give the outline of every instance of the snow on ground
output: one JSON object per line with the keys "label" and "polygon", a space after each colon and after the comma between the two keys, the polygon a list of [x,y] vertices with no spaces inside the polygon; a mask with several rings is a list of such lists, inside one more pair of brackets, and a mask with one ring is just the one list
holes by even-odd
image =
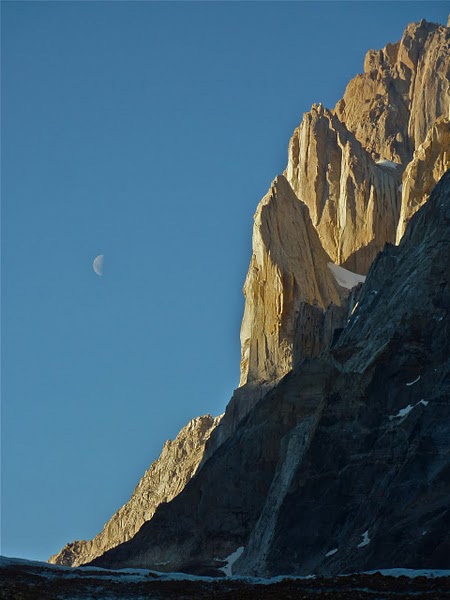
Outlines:
{"label": "snow on ground", "polygon": [[351,289],[360,283],[364,283],[366,279],[366,276],[360,275],[352,272],[346,269],[331,262],[329,262],[328,267],[331,271],[335,279],[340,286],[347,289]]}
{"label": "snow on ground", "polygon": [[232,567],[236,561],[237,561],[244,551],[244,547],[239,547],[232,553],[224,559],[227,563],[224,567],[221,567],[221,569],[227,577],[231,576],[232,574]]}
{"label": "snow on ground", "polygon": [[364,572],[363,574],[374,574],[378,572],[385,576],[398,577],[405,576],[410,578],[423,577],[431,578],[442,577],[450,577],[450,570],[417,569],[395,568],[390,569],[383,569],[371,571]]}
{"label": "snow on ground", "polygon": [[[145,569],[133,568],[110,570],[97,567],[80,567],[76,568],[42,562],[0,556],[0,569],[15,566],[31,567],[40,569],[39,574],[44,577],[48,575],[42,571],[54,571],[53,577],[59,576],[64,579],[69,578],[81,577],[85,579],[87,575],[101,579],[118,581],[137,582],[148,581],[152,575],[156,575],[155,581],[181,581],[185,580],[192,581],[215,582],[218,578],[203,576],[199,576],[182,573],[162,573]],[[433,578],[442,577],[450,577],[450,570],[390,568],[363,572],[361,574],[370,574],[380,573],[385,576],[397,577],[404,576],[412,578],[421,577]],[[287,580],[304,580],[315,579],[316,575],[300,576],[286,574],[268,578],[234,575],[229,578],[235,581],[240,581],[252,584],[270,585]],[[226,558],[230,569],[245,549],[241,547]],[[363,540],[357,547],[362,547],[370,543],[368,530],[362,534]],[[334,548],[325,555],[330,556],[339,550]],[[342,574],[343,578],[349,574]]]}
{"label": "snow on ground", "polygon": [[371,541],[369,535],[368,530],[366,530],[362,535],[363,540],[362,540],[360,544],[357,545],[358,548],[361,548],[366,546],[369,545],[370,541]]}
{"label": "snow on ground", "polygon": [[392,161],[385,159],[383,159],[376,162],[376,163],[378,166],[385,167],[392,169],[396,169],[400,166],[399,164]]}
{"label": "snow on ground", "polygon": [[418,382],[420,380],[421,376],[419,375],[416,379],[410,382],[406,383],[406,386],[411,386]]}

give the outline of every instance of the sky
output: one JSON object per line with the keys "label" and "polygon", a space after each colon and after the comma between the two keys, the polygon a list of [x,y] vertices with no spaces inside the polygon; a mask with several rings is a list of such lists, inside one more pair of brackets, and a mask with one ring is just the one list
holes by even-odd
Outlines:
{"label": "sky", "polygon": [[[69,541],[92,538],[127,499],[168,438],[173,439],[186,422],[200,414],[221,414],[239,381],[239,329],[244,307],[242,289],[251,253],[251,235],[254,210],[275,176],[285,169],[289,137],[314,102],[333,108],[351,77],[362,71],[365,51],[399,40],[407,23],[422,19],[447,23],[448,2],[1,2],[1,207],[2,211],[1,388],[1,554],[44,561]],[[105,254],[103,276],[96,275],[91,264],[98,254]]]}

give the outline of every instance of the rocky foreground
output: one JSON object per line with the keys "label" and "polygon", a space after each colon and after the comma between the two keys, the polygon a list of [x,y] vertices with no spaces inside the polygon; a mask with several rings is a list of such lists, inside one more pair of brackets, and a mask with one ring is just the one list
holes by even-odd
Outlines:
{"label": "rocky foreground", "polygon": [[399,574],[385,575],[379,572],[371,574],[354,574],[335,577],[313,577],[301,579],[288,579],[261,580],[224,578],[220,579],[191,577],[174,574],[159,574],[151,571],[133,570],[112,571],[87,567],[74,568],[3,558],[0,562],[0,598],[6,600],[74,600],[85,599],[112,600],[162,599],[193,600],[211,599],[220,600],[304,600],[325,598],[335,600],[377,600],[393,598],[397,600],[414,600],[421,598],[436,600],[450,598],[450,571],[409,572],[407,576]]}

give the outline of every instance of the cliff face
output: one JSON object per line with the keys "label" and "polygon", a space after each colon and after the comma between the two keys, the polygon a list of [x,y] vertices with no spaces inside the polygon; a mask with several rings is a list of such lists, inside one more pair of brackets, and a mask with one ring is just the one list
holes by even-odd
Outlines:
{"label": "cliff face", "polygon": [[399,247],[390,246],[377,257],[361,292],[358,305],[336,345],[318,361],[335,369],[324,385],[324,392],[313,422],[300,421],[285,438],[285,446],[294,450],[281,455],[272,486],[279,508],[274,516],[267,501],[236,569],[240,573],[274,574],[280,571],[299,574],[348,572],[397,565],[408,567],[428,566],[448,568],[450,564],[449,510],[448,501],[450,490],[447,445],[449,430],[450,393],[449,331],[450,323],[450,171],[435,189],[431,198],[413,218]]}
{"label": "cliff face", "polygon": [[110,549],[132,538],[145,522],[151,518],[160,504],[171,500],[182,491],[186,484],[196,471],[203,456],[205,445],[212,431],[221,419],[206,415],[192,420],[184,427],[173,441],[169,440],[165,443],[160,456],[146,472],[135,489],[129,501],[117,511],[105,525],[102,531],[90,541],[82,540],[67,544],[59,553],[50,557],[49,562],[63,565],[76,566],[89,562]]}
{"label": "cliff face", "polygon": [[401,203],[401,176],[406,165],[411,161],[415,149],[423,143],[428,132],[438,118],[449,114],[450,33],[448,28],[423,21],[408,26],[400,42],[388,45],[380,51],[369,50],[364,61],[364,73],[355,77],[348,85],[344,95],[333,111],[314,105],[292,137],[289,146],[289,156],[286,176],[299,199],[307,204],[323,245],[333,261],[359,273],[367,273],[374,258],[387,242],[395,242]]}
{"label": "cliff face", "polygon": [[[376,255],[388,243],[399,241],[406,221],[413,212],[411,207],[425,202],[432,188],[447,167],[448,147],[443,125],[435,129],[435,120],[449,113],[450,28],[435,24],[422,22],[408,25],[400,42],[388,45],[380,51],[369,50],[364,62],[364,73],[355,77],[348,85],[344,97],[331,112],[320,105],[314,105],[294,132],[289,144],[287,169],[284,174],[289,186],[279,177],[257,208],[253,236],[253,254],[244,288],[246,301],[241,332],[241,387],[234,393],[221,424],[208,443],[206,456],[210,456],[232,432],[255,403],[285,374],[302,359],[319,355],[328,345],[336,330],[344,326],[347,303],[344,291],[338,286],[339,302],[329,291],[322,297],[308,292],[317,288],[319,273],[323,272],[324,251],[331,261],[357,273],[366,274]],[[292,190],[300,206],[307,205],[310,216],[301,225],[281,212],[288,203],[295,203]],[[405,170],[418,145],[423,143],[427,147],[416,154],[413,163],[425,152],[428,158],[415,168],[412,164]],[[432,175],[422,176],[435,158]],[[425,139],[429,127],[433,150]],[[318,240],[311,230],[311,222],[318,235]]]}
{"label": "cliff face", "polygon": [[348,84],[343,99],[338,102],[335,108],[335,114],[356,137],[375,160],[385,159],[404,164],[409,162],[415,149],[423,142],[429,129],[440,116],[449,114],[450,98],[448,93],[450,61],[450,28],[422,20],[407,26],[401,40],[395,44],[389,44],[380,51],[371,50],[367,53],[364,63],[364,73],[356,77]]}
{"label": "cliff face", "polygon": [[233,573],[260,575],[290,574],[332,574],[397,566],[450,568],[449,506],[450,482],[447,446],[450,433],[450,336],[450,171],[439,183],[428,202],[411,219],[400,247],[389,246],[378,256],[359,295],[358,303],[335,345],[318,358],[304,361],[259,401],[173,502],[160,507],[151,521],[147,522],[133,539],[96,560],[94,565],[112,568],[132,566],[175,570],[218,575],[239,547],[241,556],[233,566]]}
{"label": "cliff face", "polygon": [[[241,330],[241,385],[277,380],[291,370],[294,364],[294,341],[296,329],[303,329],[298,320],[306,321],[301,308],[305,305],[320,308],[321,313],[331,304],[340,306],[342,293],[327,265],[331,260],[324,250],[310,218],[308,209],[296,196],[286,179],[280,175],[274,182],[270,191],[260,203],[255,215],[252,244],[253,254],[244,287],[245,307]],[[317,355],[327,347],[327,342],[313,332],[298,351],[297,361]]]}
{"label": "cliff face", "polygon": [[408,165],[403,176],[402,193],[402,199],[400,217],[397,229],[396,242],[400,243],[408,221],[427,200],[432,189],[443,175],[450,167],[450,121],[444,117],[440,117],[435,123],[428,133],[425,140],[414,153],[412,161]]}
{"label": "cliff face", "polygon": [[[89,561],[106,567],[144,567],[219,575],[233,552],[244,547],[233,570],[256,575],[330,573],[394,566],[449,566],[448,465],[444,446],[449,422],[448,352],[449,260],[450,144],[449,116],[450,28],[424,22],[407,26],[401,41],[366,55],[364,73],[354,78],[333,111],[315,104],[290,139],[286,172],[277,177],[256,210],[253,233],[253,251],[244,288],[245,308],[241,331],[241,380],[220,422],[209,417],[176,440],[146,474],[130,500],[92,542],[74,542],[52,560],[73,565]],[[341,269],[337,265],[368,276],[367,281]],[[429,201],[429,194],[441,176],[445,176]]]}
{"label": "cliff face", "polygon": [[385,242],[394,240],[400,209],[400,190],[402,166],[386,163],[376,164],[370,155],[356,138],[332,112],[319,105],[304,115],[303,121],[290,140],[286,176],[296,194],[310,209],[312,221],[317,230],[321,242],[333,261],[359,273],[366,273],[377,252],[381,250]]}

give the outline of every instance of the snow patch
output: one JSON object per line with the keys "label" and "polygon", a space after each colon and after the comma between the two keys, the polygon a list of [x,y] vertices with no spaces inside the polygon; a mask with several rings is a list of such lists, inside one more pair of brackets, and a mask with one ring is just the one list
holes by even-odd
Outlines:
{"label": "snow patch", "polygon": [[410,578],[421,577],[433,578],[440,577],[450,577],[450,570],[419,569],[393,568],[391,569],[383,569],[371,571],[364,572],[363,574],[367,574],[371,575],[373,574],[380,573],[385,576],[398,577],[405,576]]}
{"label": "snow patch", "polygon": [[418,382],[420,380],[421,376],[419,375],[416,379],[410,382],[406,383],[406,386],[411,386]]}
{"label": "snow patch", "polygon": [[244,551],[245,547],[240,547],[235,550],[235,551],[225,558],[223,560],[227,562],[227,564],[219,570],[222,570],[227,577],[231,576],[232,574],[232,568],[235,562],[237,561]]}
{"label": "snow patch", "polygon": [[376,163],[378,166],[385,167],[392,169],[396,169],[400,166],[399,164],[392,161],[385,159],[381,159],[383,160],[376,161]]}
{"label": "snow patch", "polygon": [[396,418],[403,418],[407,416],[413,409],[414,408],[420,404],[424,406],[428,405],[429,401],[422,399],[414,405],[409,405],[406,407],[402,409],[395,415],[390,415],[388,420],[392,420]]}
{"label": "snow patch", "polygon": [[361,548],[366,546],[369,545],[371,540],[370,539],[369,534],[367,529],[362,535],[363,540],[362,540],[360,544],[357,545],[358,548]]}
{"label": "snow patch", "polygon": [[364,283],[366,279],[366,276],[360,275],[352,272],[346,269],[331,262],[329,262],[328,267],[331,271],[337,283],[342,287],[347,289],[351,289],[360,283]]}
{"label": "snow patch", "polygon": [[325,554],[325,557],[329,557],[333,555],[338,552],[338,548],[335,548],[331,550]]}
{"label": "snow patch", "polygon": [[354,306],[351,312],[351,315],[353,315],[359,305],[359,300]]}
{"label": "snow patch", "polygon": [[410,411],[414,408],[413,407],[412,405],[408,405],[408,406],[402,409],[395,415],[391,415],[389,416],[389,420],[393,420],[395,418],[402,418],[408,415]]}

